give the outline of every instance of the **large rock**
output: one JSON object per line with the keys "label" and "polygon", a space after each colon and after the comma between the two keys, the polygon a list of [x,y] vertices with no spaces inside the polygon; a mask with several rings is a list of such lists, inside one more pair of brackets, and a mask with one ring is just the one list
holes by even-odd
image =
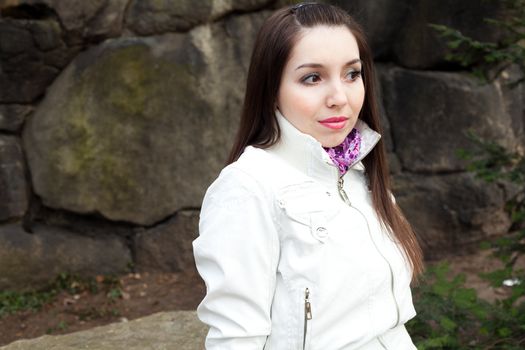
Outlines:
{"label": "large rock", "polygon": [[18,131],[22,125],[26,117],[33,111],[33,107],[29,105],[22,105],[15,104],[11,105],[0,105],[0,130],[4,130],[14,132]]}
{"label": "large rock", "polygon": [[199,207],[205,190],[223,166],[236,131],[242,98],[245,78],[249,57],[247,53],[259,26],[266,13],[239,16],[225,22],[199,27],[187,34],[170,34],[147,38],[130,38],[110,40],[78,56],[61,74],[50,88],[38,109],[28,120],[22,134],[35,190],[45,205],[81,213],[97,212],[112,220],[122,220],[144,225],[151,225],[171,215],[181,208]]}
{"label": "large rock", "polygon": [[[73,40],[80,40],[80,38],[90,39],[105,38],[118,36],[122,30],[122,24],[124,20],[124,12],[129,0],[70,0],[66,1],[60,0],[45,0],[57,13],[70,39],[70,45]],[[43,0],[29,0],[33,2]]]}
{"label": "large rock", "polygon": [[156,350],[202,350],[204,346],[204,341],[208,328],[198,320],[194,311],[176,311],[159,313],[129,322],[117,323],[65,335],[53,336],[46,335],[32,340],[20,340],[0,348],[2,350],[48,350],[52,349],[69,350],[91,349],[102,350],[143,350],[147,349]]}
{"label": "large rock", "polygon": [[140,271],[148,271],[155,270],[168,272],[181,271],[188,271],[195,270],[195,264],[193,256],[192,241],[198,237],[198,231],[199,211],[184,210],[179,212],[166,222],[158,225],[150,229],[139,229],[135,237],[135,268]]}
{"label": "large rock", "polygon": [[447,172],[464,170],[465,162],[456,154],[460,149],[472,150],[474,144],[466,135],[467,131],[472,131],[479,136],[487,140],[494,141],[511,150],[524,145],[523,132],[523,107],[519,89],[510,95],[503,82],[498,80],[490,84],[484,84],[472,77],[461,73],[425,72],[392,67],[381,69],[381,85],[385,109],[390,121],[395,153],[399,156],[404,170],[415,172]]}
{"label": "large rock", "polygon": [[[396,63],[409,68],[432,68],[448,64],[444,57],[450,52],[446,45],[446,40],[440,37],[437,31],[430,27],[429,24],[438,24],[447,26],[460,31],[465,35],[472,37],[476,40],[494,42],[503,39],[504,33],[502,29],[485,21],[486,18],[502,19],[504,14],[502,1],[462,0],[464,1],[448,0],[437,1],[433,0],[420,0],[416,1],[403,1],[404,5],[409,3],[410,9],[407,16],[402,21],[393,25],[402,29],[394,39],[394,54]],[[384,12],[388,17],[388,12]]]}
{"label": "large rock", "polygon": [[394,40],[400,29],[404,27],[406,18],[412,5],[410,1],[386,0],[355,0],[353,1],[327,1],[335,4],[348,11],[363,28],[365,32],[374,55],[377,58],[388,57],[392,52]]}
{"label": "large rock", "polygon": [[101,37],[114,37],[121,33],[125,7],[129,0],[70,0],[66,1],[60,0],[8,0],[0,3],[0,9],[4,17],[19,18],[27,18],[40,19],[44,17],[56,17],[59,21],[66,32],[66,39],[68,43],[79,42],[83,38],[91,40]]}
{"label": "large rock", "polygon": [[473,244],[494,236],[504,234],[510,227],[511,221],[504,209],[506,197],[505,191],[496,183],[489,184],[468,173],[430,176],[406,173],[395,175],[394,180],[394,192],[398,203],[415,229],[422,242],[427,258],[438,258],[441,254],[458,252]]}
{"label": "large rock", "polygon": [[517,140],[521,140],[518,146],[521,150],[522,154],[525,154],[525,81],[517,85],[517,81],[525,79],[525,72],[520,69],[517,65],[512,65],[503,71],[497,80],[496,84],[497,87],[501,88],[501,95],[503,100],[506,113],[509,115],[512,121],[512,129]]}
{"label": "large rock", "polygon": [[128,28],[137,34],[142,35],[147,35],[160,34],[168,32],[176,32],[189,30],[197,25],[213,20],[233,11],[248,11],[264,7],[273,1],[267,0],[228,0],[224,1],[212,0],[207,0],[199,1],[199,5],[195,7],[195,2],[190,0],[165,0],[161,1],[153,0],[132,0],[129,6],[126,16],[126,23]]}
{"label": "large rock", "polygon": [[9,18],[0,18],[0,60],[1,64],[0,75],[0,103],[32,103],[44,93],[46,88],[77,52],[80,48],[68,48],[61,39],[62,33],[59,23],[54,19],[36,20],[17,20]]}
{"label": "large rock", "polygon": [[382,129],[381,138],[385,145],[385,147],[388,152],[394,152],[394,147],[390,122],[388,118],[388,114],[385,108],[384,100],[382,94],[380,77],[384,74],[385,66],[381,64],[375,64],[375,79],[376,101],[378,105],[380,117],[380,124]]}
{"label": "large rock", "polygon": [[110,274],[118,274],[127,272],[131,261],[131,254],[123,238],[115,236],[90,237],[79,235],[74,232],[58,228],[37,224],[33,226],[33,233],[27,233],[17,223],[0,225],[0,290],[8,289],[15,290],[34,289],[45,285],[55,278],[59,273],[67,273],[83,275]]}
{"label": "large rock", "polygon": [[23,216],[28,208],[28,190],[25,175],[25,168],[22,150],[19,138],[15,136],[0,135],[0,221]]}
{"label": "large rock", "polygon": [[0,2],[0,10],[2,14],[0,18],[0,103],[32,103],[43,95],[47,87],[79,51],[86,45],[86,41],[93,42],[99,41],[105,38],[117,36],[121,33],[124,11],[127,0],[72,0],[68,1],[56,0],[6,0]]}

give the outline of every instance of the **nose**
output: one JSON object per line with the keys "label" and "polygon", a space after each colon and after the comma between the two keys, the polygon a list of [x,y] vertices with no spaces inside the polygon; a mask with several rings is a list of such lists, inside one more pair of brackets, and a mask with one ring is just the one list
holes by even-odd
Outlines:
{"label": "nose", "polygon": [[347,102],[347,98],[342,82],[337,81],[337,82],[332,83],[330,86],[330,90],[327,95],[326,99],[326,103],[328,107],[332,108],[333,107],[339,107],[344,106]]}

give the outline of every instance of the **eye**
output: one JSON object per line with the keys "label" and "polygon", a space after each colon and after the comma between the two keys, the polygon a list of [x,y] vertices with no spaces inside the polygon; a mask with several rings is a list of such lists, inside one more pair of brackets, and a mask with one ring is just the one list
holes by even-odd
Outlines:
{"label": "eye", "polygon": [[351,81],[354,81],[361,77],[361,70],[357,70],[351,69],[353,70],[349,70],[346,75],[346,78]]}
{"label": "eye", "polygon": [[301,83],[309,84],[313,84],[319,81],[320,77],[318,73],[311,73],[301,78]]}

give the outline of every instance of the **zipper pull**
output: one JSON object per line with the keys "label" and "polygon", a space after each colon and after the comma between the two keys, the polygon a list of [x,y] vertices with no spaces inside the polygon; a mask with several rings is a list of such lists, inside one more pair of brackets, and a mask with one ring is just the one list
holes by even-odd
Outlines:
{"label": "zipper pull", "polygon": [[310,293],[308,288],[306,288],[305,293],[305,316],[307,320],[311,320],[312,318],[311,304],[310,302],[309,295]]}
{"label": "zipper pull", "polygon": [[340,176],[338,180],[338,191],[342,200],[348,205],[351,206],[351,203],[344,189],[343,184],[344,186],[344,181],[342,176]]}

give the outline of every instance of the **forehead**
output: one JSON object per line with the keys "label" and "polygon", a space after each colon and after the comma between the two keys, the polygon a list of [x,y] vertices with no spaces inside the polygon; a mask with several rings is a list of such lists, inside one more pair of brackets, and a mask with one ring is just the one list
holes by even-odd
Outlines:
{"label": "forehead", "polygon": [[328,64],[332,63],[336,64],[342,62],[346,63],[351,60],[359,57],[359,49],[355,37],[346,26],[326,26],[323,25],[310,28],[301,28],[298,39],[292,49],[288,64],[315,63]]}

